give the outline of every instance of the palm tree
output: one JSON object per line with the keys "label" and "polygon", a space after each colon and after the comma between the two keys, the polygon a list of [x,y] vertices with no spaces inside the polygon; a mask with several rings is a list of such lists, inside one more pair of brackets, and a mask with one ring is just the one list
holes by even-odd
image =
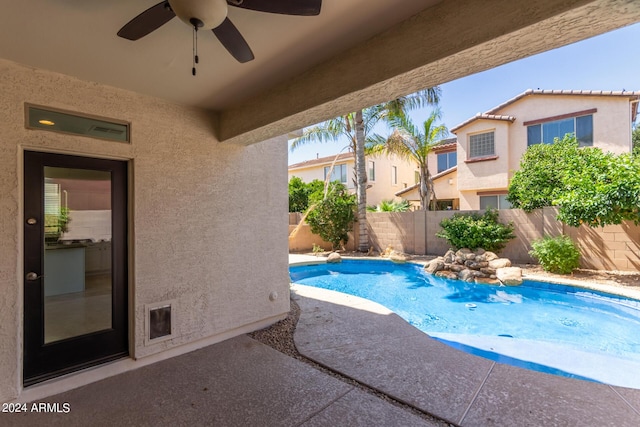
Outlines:
{"label": "palm tree", "polygon": [[441,118],[440,111],[436,108],[423,123],[421,127],[415,125],[406,114],[391,114],[385,119],[394,130],[390,136],[384,142],[378,141],[378,143],[370,148],[370,152],[379,152],[383,151],[391,154],[395,154],[408,160],[414,161],[418,164],[419,172],[419,192],[422,210],[428,210],[432,195],[435,196],[432,177],[428,168],[428,156],[432,149],[448,132],[444,125],[436,125],[436,121]]}
{"label": "palm tree", "polygon": [[320,142],[338,141],[344,138],[349,142],[349,147],[354,154],[355,166],[355,179],[357,199],[358,245],[358,250],[364,252],[369,251],[369,242],[366,224],[366,214],[367,210],[366,197],[367,180],[365,156],[365,146],[377,146],[383,138],[379,135],[372,134],[373,127],[381,120],[387,120],[391,117],[403,115],[410,110],[422,107],[429,104],[434,105],[439,102],[441,92],[440,88],[436,86],[381,104],[337,117],[304,130],[303,135],[293,140],[291,147],[292,151],[307,143]]}

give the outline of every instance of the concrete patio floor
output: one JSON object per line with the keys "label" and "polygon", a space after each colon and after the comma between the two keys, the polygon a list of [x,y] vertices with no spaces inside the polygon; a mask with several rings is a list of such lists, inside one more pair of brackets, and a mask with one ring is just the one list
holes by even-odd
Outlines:
{"label": "concrete patio floor", "polygon": [[[306,357],[362,384],[390,396],[392,401],[401,402],[456,425],[471,426],[640,426],[640,391],[543,374],[496,363],[455,350],[428,337],[382,306],[356,297],[299,285],[292,285],[292,297],[302,309],[294,337],[299,352]],[[53,404],[69,403],[69,413],[0,413],[0,425],[15,426],[114,426],[214,425],[218,426],[442,426],[443,422],[418,416],[415,412],[390,402],[301,361],[293,359],[244,335],[217,344],[115,376],[37,401]]]}
{"label": "concrete patio floor", "polygon": [[384,393],[399,401],[457,425],[468,426],[640,426],[640,390],[624,388],[545,374],[498,363],[458,351],[427,336],[381,305],[356,297],[322,289],[298,285],[292,285],[293,299],[300,305],[301,313],[294,336],[297,350],[306,357]]}
{"label": "concrete patio floor", "polygon": [[0,414],[0,425],[7,426],[250,426],[403,425],[427,426],[433,425],[393,405],[353,387],[304,363],[282,354],[244,335],[183,355],[179,356],[38,401],[70,405],[69,413],[42,413]]}

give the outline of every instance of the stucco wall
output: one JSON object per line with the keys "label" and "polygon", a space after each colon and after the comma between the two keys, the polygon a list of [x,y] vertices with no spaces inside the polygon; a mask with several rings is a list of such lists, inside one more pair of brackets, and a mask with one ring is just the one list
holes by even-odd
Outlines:
{"label": "stucco wall", "polygon": [[[368,177],[369,173],[369,161],[374,161],[376,173],[375,181],[368,181],[367,200],[367,205],[377,205],[383,200],[389,200],[400,199],[394,194],[404,189],[415,184],[415,172],[417,169],[415,163],[401,158],[395,155],[389,155],[381,154],[374,156],[367,156],[366,167]],[[392,183],[392,168],[394,165],[397,169],[397,183]]]}
{"label": "stucco wall", "polygon": [[[510,122],[495,120],[477,120],[457,132],[458,142],[458,164],[457,168],[458,178],[458,190],[462,192],[476,191],[486,191],[507,188],[510,168],[509,161],[511,146],[509,142],[509,128]],[[487,132],[494,132],[495,157],[488,160],[478,160],[469,157],[469,140],[471,135],[486,133]],[[479,209],[479,198],[476,194],[475,197],[460,197],[460,210]]]}
{"label": "stucco wall", "polygon": [[[458,174],[457,170],[453,170],[455,171],[450,172],[436,180],[434,180],[434,189],[437,199],[441,200],[448,199],[457,199],[459,196],[457,189],[458,187]],[[416,188],[417,195],[419,198],[419,193]]]}
{"label": "stucco wall", "polygon": [[[442,175],[438,178],[433,180],[434,189],[437,200],[455,199],[459,198],[457,172],[457,170],[453,170],[444,175]],[[419,188],[416,186],[407,192],[402,193],[401,198],[409,201],[414,202],[415,206],[420,207],[420,201]],[[431,168],[429,173],[432,173]]]}
{"label": "stucco wall", "polygon": [[[478,191],[506,190],[510,179],[515,171],[519,169],[520,161],[527,148],[527,127],[523,123],[594,109],[598,110],[593,113],[593,129],[594,135],[593,146],[617,154],[630,151],[631,143],[630,131],[631,126],[629,98],[620,96],[554,95],[535,94],[526,96],[494,112],[498,115],[515,116],[516,120],[512,123],[508,121],[479,119],[472,122],[456,131],[458,142],[458,189],[461,193],[460,198],[460,210],[479,210]],[[494,131],[495,153],[498,158],[479,162],[465,162],[468,158],[469,136],[473,134]]]}
{"label": "stucco wall", "polygon": [[[331,167],[332,161],[329,162],[312,166],[312,167],[296,169],[288,173],[288,177],[289,181],[294,176],[299,178],[307,184],[315,179],[322,181],[325,181],[324,170],[325,167]],[[334,168],[344,164],[346,165],[346,172],[347,182],[345,184],[350,190],[355,191],[354,178],[354,162],[351,158],[347,160],[340,160],[336,162]]]}
{"label": "stucco wall", "polygon": [[[379,154],[379,155],[368,155],[365,162],[367,177],[369,177],[369,161],[375,162],[375,180],[368,180],[367,185],[367,205],[376,205],[383,200],[401,199],[395,196],[395,193],[414,184],[415,180],[414,173],[417,169],[414,162],[408,161],[394,155]],[[329,162],[308,167],[291,170],[288,174],[289,180],[294,176],[301,178],[305,182],[310,182],[315,179],[324,180],[324,167],[331,167],[331,160]],[[354,161],[351,157],[350,159],[337,161],[335,165],[347,164],[347,182],[344,184],[353,192],[355,192],[355,186]],[[397,166],[397,184],[392,184],[392,166]]]}
{"label": "stucco wall", "polygon": [[525,122],[558,116],[596,108],[597,112],[593,113],[593,129],[594,135],[593,146],[617,154],[629,152],[631,148],[630,132],[631,126],[631,106],[627,97],[617,96],[593,96],[579,95],[575,96],[557,95],[536,95],[528,95],[502,109],[496,113],[514,116],[518,119],[509,128],[508,142],[511,147],[509,168],[514,170],[518,169],[521,158],[527,148],[527,126],[523,126]]}
{"label": "stucco wall", "polygon": [[[279,138],[249,146],[219,143],[212,136],[210,114],[130,92],[83,81],[54,73],[36,70],[0,60],[0,191],[0,341],[0,402],[19,396],[21,387],[22,333],[22,149],[31,149],[130,160],[131,201],[130,292],[132,342],[130,352],[138,358],[201,340],[214,340],[217,335],[275,319],[286,313],[289,307],[286,247],[287,243],[286,144]],[[24,106],[26,102],[128,121],[132,124],[132,143],[128,144],[24,129]],[[144,304],[175,299],[176,338],[149,346],[144,345]],[[274,290],[281,297],[271,302],[268,295]]]}
{"label": "stucco wall", "polygon": [[[311,252],[316,246],[321,248],[326,251],[331,251],[333,248],[331,243],[325,241],[318,235],[311,232],[311,227],[306,223],[301,223],[303,213],[289,213],[289,251],[293,253]],[[357,234],[352,231],[348,233],[348,240],[344,248],[346,251],[354,251],[357,247]]]}

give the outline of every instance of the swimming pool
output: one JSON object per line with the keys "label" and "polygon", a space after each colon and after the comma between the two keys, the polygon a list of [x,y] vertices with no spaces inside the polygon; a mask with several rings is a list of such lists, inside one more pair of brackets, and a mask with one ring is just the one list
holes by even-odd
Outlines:
{"label": "swimming pool", "polygon": [[411,264],[396,264],[380,260],[344,260],[339,264],[326,264],[289,267],[292,282],[346,293],[371,300],[385,306],[422,331],[443,342],[464,351],[504,363],[549,373],[636,388],[640,388],[640,374],[631,376],[629,372],[640,372],[640,301],[595,291],[574,287],[526,280],[521,286],[511,287],[477,284],[439,278],[424,272],[422,266]]}

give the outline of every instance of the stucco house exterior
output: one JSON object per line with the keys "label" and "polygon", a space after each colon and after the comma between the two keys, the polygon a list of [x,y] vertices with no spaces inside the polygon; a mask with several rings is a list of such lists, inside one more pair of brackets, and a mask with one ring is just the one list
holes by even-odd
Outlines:
{"label": "stucco house exterior", "polygon": [[[459,209],[459,196],[457,186],[457,138],[448,138],[438,142],[433,148],[428,157],[428,167],[429,171],[432,175],[434,186],[435,197],[438,202],[436,208],[439,210],[455,210]],[[400,198],[407,200],[414,206],[419,207],[420,205],[419,188],[418,190],[419,182],[415,184],[399,191],[395,195]]]}
{"label": "stucco house exterior", "polygon": [[[118,28],[156,2],[55,2],[26,0],[4,4],[0,22],[0,137],[0,402],[36,400],[270,325],[289,313],[289,285],[287,252],[286,133],[352,111],[640,21],[640,3],[633,1],[603,0],[539,0],[526,6],[507,0],[490,2],[421,0],[409,2],[324,1],[318,17],[292,17],[241,9],[232,1],[228,13],[255,53],[255,60],[239,65],[210,31],[202,31],[197,75],[191,75],[193,30],[176,18],[135,43],[115,36]],[[97,308],[85,311],[63,304],[71,300]],[[72,292],[60,277],[79,277]],[[564,31],[550,38],[545,36],[559,27]]]}
{"label": "stucco house exterior", "polygon": [[[552,143],[555,137],[561,138],[568,133],[576,135],[580,145],[598,147],[605,151],[617,154],[631,151],[631,129],[637,115],[640,91],[542,90],[528,90],[484,113],[480,113],[451,129],[457,138],[446,140],[434,148],[430,158],[430,170],[438,172],[434,176],[437,197],[451,203],[453,209],[471,210],[484,209],[490,206],[501,209],[511,207],[505,198],[510,180],[514,172],[519,168],[520,160],[529,145],[540,143]],[[397,194],[406,198],[417,198],[415,189]]]}
{"label": "stucco house exterior", "polygon": [[[418,170],[415,164],[411,162],[394,155],[379,154],[366,156],[367,182],[367,205],[376,205],[383,200],[400,199],[394,194],[415,184]],[[353,153],[349,152],[305,161],[289,165],[288,170],[289,181],[293,176],[298,177],[305,182],[310,182],[315,179],[325,181],[328,174],[331,174],[330,179],[343,183],[350,191],[355,193],[355,178],[354,169],[355,161]]]}

